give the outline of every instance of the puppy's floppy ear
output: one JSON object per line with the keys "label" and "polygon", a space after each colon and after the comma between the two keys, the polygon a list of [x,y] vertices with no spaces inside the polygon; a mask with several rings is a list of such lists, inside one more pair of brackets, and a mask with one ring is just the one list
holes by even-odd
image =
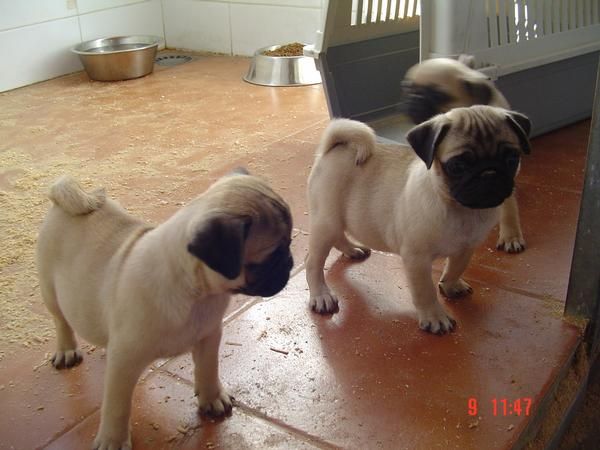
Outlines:
{"label": "puppy's floppy ear", "polygon": [[231,280],[236,278],[241,274],[244,246],[251,222],[251,218],[223,214],[214,216],[201,223],[200,227],[196,231],[193,240],[188,244],[187,249],[190,253],[203,261],[207,266]]}
{"label": "puppy's floppy ear", "polygon": [[437,148],[450,128],[450,124],[447,122],[438,118],[433,118],[411,129],[405,137],[417,155],[425,162],[427,169],[431,168]]}
{"label": "puppy's floppy ear", "polygon": [[485,81],[481,80],[463,80],[463,85],[467,93],[472,100],[473,104],[477,104],[486,105],[490,103],[492,96],[492,89]]}
{"label": "puppy's floppy ear", "polygon": [[528,137],[530,133],[531,129],[531,123],[529,119],[524,115],[520,113],[513,111],[507,111],[507,119],[508,123],[513,130],[517,135],[522,150],[525,154],[529,154],[531,150],[529,141]]}

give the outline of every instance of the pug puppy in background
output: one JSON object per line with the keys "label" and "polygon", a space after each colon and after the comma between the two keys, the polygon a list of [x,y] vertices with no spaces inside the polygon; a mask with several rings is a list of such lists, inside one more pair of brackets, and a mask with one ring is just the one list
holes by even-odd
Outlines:
{"label": "pug puppy in background", "polygon": [[37,247],[37,261],[42,297],[55,322],[57,335],[57,348],[51,363],[58,369],[77,365],[82,359],[74,333],[92,344],[107,347],[107,361],[100,427],[94,443],[96,449],[131,449],[129,422],[133,390],[144,369],[156,359],[172,357],[191,350],[195,367],[195,388],[201,413],[218,416],[230,413],[233,399],[221,385],[218,373],[218,352],[222,331],[222,320],[232,293],[267,297],[275,295],[286,285],[293,264],[290,248],[292,221],[288,205],[263,181],[242,170],[217,181],[205,192],[160,225],[153,227],[130,215],[116,202],[106,197],[103,189],[86,193],[72,177],[63,177],[52,186],[49,196],[53,204],[41,227]]}
{"label": "pug puppy in background", "polygon": [[461,277],[476,246],[482,242],[497,222],[501,205],[512,193],[521,155],[530,151],[528,139],[530,124],[528,118],[516,112],[489,106],[474,106],[466,108],[455,108],[447,113],[435,116],[410,130],[406,138],[412,147],[376,143],[374,131],[366,124],[346,119],[333,120],[324,132],[308,182],[310,232],[306,274],[310,292],[310,308],[319,313],[332,313],[338,310],[338,300],[324,281],[324,265],[331,248],[335,247],[348,257],[358,259],[367,257],[371,249],[398,254],[402,257],[412,300],[416,309],[420,328],[433,333],[444,333],[454,329],[455,322],[438,301],[435,287],[432,281],[432,262],[439,257],[448,257],[438,287],[446,297],[458,297],[473,291]]}
{"label": "pug puppy in background", "polygon": [[[419,124],[437,114],[446,112],[454,108],[481,104],[510,109],[508,102],[492,81],[480,72],[467,66],[473,62],[463,56],[458,60],[446,58],[433,58],[422,62],[412,67],[407,71],[403,84],[404,89],[407,95],[408,114],[415,123]],[[501,208],[501,214],[499,236],[496,247],[510,253],[517,253],[523,251],[526,245],[521,228],[517,201],[514,194],[506,199]]]}

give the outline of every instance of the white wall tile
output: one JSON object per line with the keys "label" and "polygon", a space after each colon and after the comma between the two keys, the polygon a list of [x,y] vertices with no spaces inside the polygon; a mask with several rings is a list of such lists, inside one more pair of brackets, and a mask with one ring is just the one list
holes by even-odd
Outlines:
{"label": "white wall tile", "polygon": [[201,51],[208,51],[231,54],[231,39],[229,15],[229,5],[224,3],[190,0],[163,0],[163,10],[167,47]]}
{"label": "white wall tile", "polygon": [[308,43],[314,43],[316,32],[320,26],[321,15],[320,8],[305,8],[270,6],[235,4],[231,3],[231,12],[232,42],[233,54],[240,55],[253,55],[256,50],[265,46],[288,43],[296,41]]}
{"label": "white wall tile", "polygon": [[229,3],[248,4],[268,5],[283,6],[291,6],[313,8],[320,8],[321,6],[322,0],[221,0]]}
{"label": "white wall tile", "polygon": [[0,70],[0,92],[51,78],[75,71],[82,70],[78,57],[69,50],[80,41],[79,28],[77,18],[73,17],[0,32],[0,49],[2,49],[1,57],[4,63],[11,62],[10,70]]}
{"label": "white wall tile", "polygon": [[83,41],[105,37],[123,35],[146,34],[160,36],[164,38],[164,33],[160,0],[152,0],[147,2],[137,3],[121,7],[109,9],[88,14],[80,15],[81,33]]}
{"label": "white wall tile", "polygon": [[52,20],[60,19],[77,15],[76,1],[56,0],[30,0],[26,1],[4,0],[0,0],[0,30],[5,30],[35,24]]}
{"label": "white wall tile", "polygon": [[91,12],[99,11],[112,8],[124,6],[135,3],[141,2],[146,0],[77,0],[77,4],[80,15]]}
{"label": "white wall tile", "polygon": [[[168,46],[193,50],[201,50],[244,55],[251,55],[259,48],[269,45],[298,41],[312,43],[320,26],[323,0],[161,0],[122,0],[0,0],[0,58],[15,64],[11,70],[0,70],[0,91],[47,79],[81,69],[79,59],[68,50],[82,40],[126,34],[150,34],[165,37]],[[41,48],[38,42],[45,42]]]}

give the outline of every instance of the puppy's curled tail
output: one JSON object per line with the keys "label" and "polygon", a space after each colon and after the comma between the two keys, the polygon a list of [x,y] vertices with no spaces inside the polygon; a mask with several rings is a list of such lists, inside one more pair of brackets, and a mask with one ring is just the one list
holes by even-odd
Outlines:
{"label": "puppy's curled tail", "polygon": [[89,193],[85,192],[79,184],[73,177],[67,175],[61,177],[52,185],[48,196],[53,203],[72,216],[88,214],[100,208],[105,203],[106,197],[104,189],[99,189]]}
{"label": "puppy's curled tail", "polygon": [[318,152],[320,154],[324,154],[339,145],[344,145],[350,148],[356,152],[355,165],[362,165],[370,156],[376,144],[376,137],[372,128],[362,122],[346,119],[336,119],[331,121],[324,133]]}

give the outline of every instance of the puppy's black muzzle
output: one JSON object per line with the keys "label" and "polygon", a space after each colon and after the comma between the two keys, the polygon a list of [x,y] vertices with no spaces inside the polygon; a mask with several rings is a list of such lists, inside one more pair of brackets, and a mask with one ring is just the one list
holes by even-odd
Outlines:
{"label": "puppy's black muzzle", "polygon": [[460,204],[466,207],[474,209],[483,209],[497,207],[507,198],[512,194],[514,187],[514,171],[509,168],[500,161],[490,160],[482,161],[473,166],[470,170],[459,177],[453,176],[449,177],[449,186],[451,194]]}
{"label": "puppy's black muzzle", "polygon": [[415,124],[419,124],[427,120],[441,112],[444,104],[448,103],[452,99],[449,95],[431,86],[419,86],[409,83],[405,83],[403,88],[406,98],[407,113],[411,119]]}
{"label": "puppy's black muzzle", "polygon": [[271,255],[267,260],[260,264],[248,264],[246,267],[246,285],[240,289],[240,292],[252,296],[270,297],[281,291],[285,286],[289,279],[290,272],[293,266],[293,259],[288,245],[280,245]]}

